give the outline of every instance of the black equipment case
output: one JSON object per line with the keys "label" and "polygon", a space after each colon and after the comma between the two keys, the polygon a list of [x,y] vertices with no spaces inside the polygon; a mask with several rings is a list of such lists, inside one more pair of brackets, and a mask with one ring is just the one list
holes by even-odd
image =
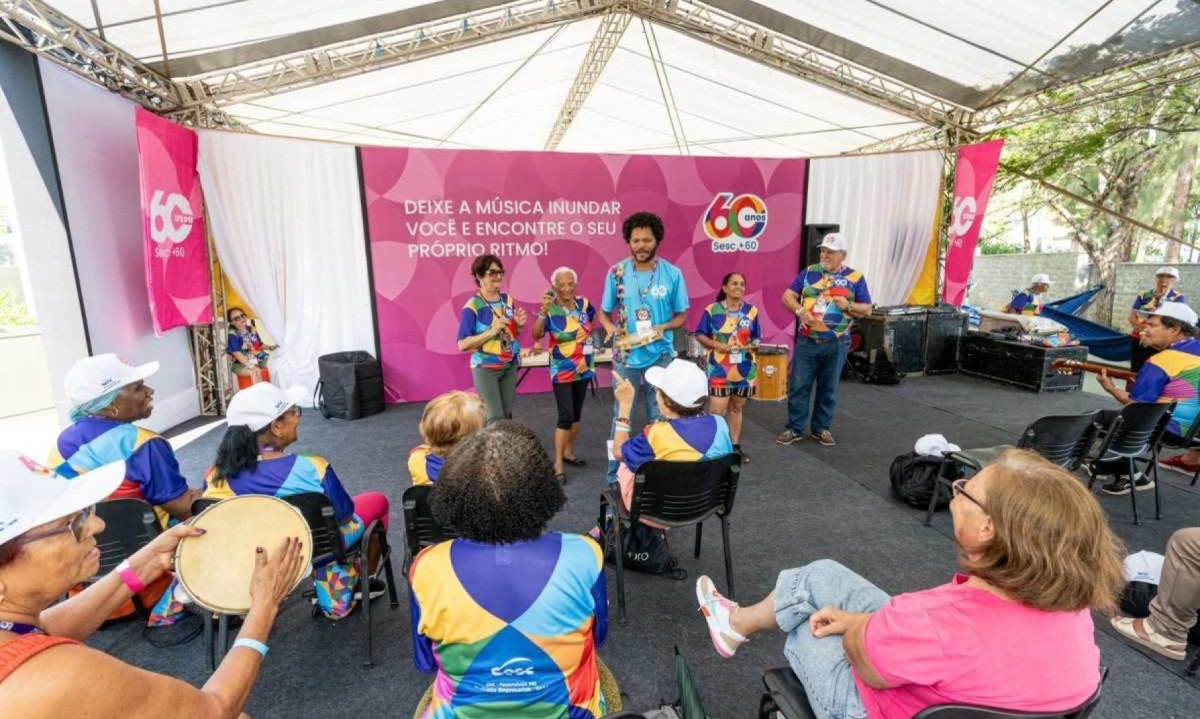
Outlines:
{"label": "black equipment case", "polygon": [[991,380],[1038,392],[1080,391],[1083,383],[1082,373],[1063,373],[1051,368],[1051,363],[1058,359],[1086,361],[1088,356],[1087,346],[1051,347],[1041,347],[1019,342],[997,339],[984,333],[969,333],[963,340],[961,356],[961,371],[966,374]]}
{"label": "black equipment case", "polygon": [[382,412],[385,408],[381,364],[367,351],[348,351],[325,355],[318,357],[319,381],[315,392],[314,403],[325,418],[356,419]]}

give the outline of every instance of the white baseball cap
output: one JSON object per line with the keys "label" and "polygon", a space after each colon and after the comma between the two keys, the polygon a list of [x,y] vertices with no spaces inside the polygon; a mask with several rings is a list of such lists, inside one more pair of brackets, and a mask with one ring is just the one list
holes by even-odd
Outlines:
{"label": "white baseball cap", "polygon": [[708,392],[708,381],[705,372],[694,362],[677,358],[666,367],[655,366],[648,369],[644,375],[647,383],[663,391],[665,395],[683,407],[692,408],[697,407]]}
{"label": "white baseball cap", "polygon": [[1038,273],[1033,276],[1031,280],[1031,284],[1052,284],[1051,280],[1049,275],[1045,273]]}
{"label": "white baseball cap", "polygon": [[15,451],[0,451],[0,545],[7,542],[35,527],[72,514],[106,499],[124,481],[125,465],[123,461],[114,462],[69,479]]}
{"label": "white baseball cap", "polygon": [[1163,266],[1158,269],[1155,274],[1157,276],[1161,276],[1165,275],[1170,276],[1176,279],[1180,277],[1178,270],[1174,267],[1168,266]]}
{"label": "white baseball cap", "polygon": [[93,356],[77,360],[65,376],[65,387],[67,396],[71,406],[76,407],[96,399],[112,391],[149,377],[159,370],[159,362],[153,361],[138,366],[130,365],[114,354],[108,353]]}
{"label": "white baseball cap", "polygon": [[845,236],[841,233],[835,233],[826,234],[818,247],[835,251],[846,251],[847,243]]}
{"label": "white baseball cap", "polygon": [[1181,321],[1194,327],[1197,325],[1198,317],[1196,312],[1186,304],[1181,302],[1163,302],[1156,310],[1151,313],[1151,316],[1156,316],[1169,317]]}
{"label": "white baseball cap", "polygon": [[226,419],[229,426],[244,426],[256,432],[264,428],[309,394],[303,386],[293,386],[283,390],[268,382],[261,382],[238,392],[229,403],[226,413]]}

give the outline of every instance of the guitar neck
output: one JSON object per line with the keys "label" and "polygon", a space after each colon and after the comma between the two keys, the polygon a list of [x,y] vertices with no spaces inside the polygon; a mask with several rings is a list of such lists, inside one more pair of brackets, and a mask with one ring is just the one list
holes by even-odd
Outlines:
{"label": "guitar neck", "polygon": [[1052,363],[1052,368],[1063,370],[1080,370],[1098,374],[1105,371],[1113,379],[1128,380],[1134,380],[1137,373],[1127,368],[1109,364],[1061,359]]}

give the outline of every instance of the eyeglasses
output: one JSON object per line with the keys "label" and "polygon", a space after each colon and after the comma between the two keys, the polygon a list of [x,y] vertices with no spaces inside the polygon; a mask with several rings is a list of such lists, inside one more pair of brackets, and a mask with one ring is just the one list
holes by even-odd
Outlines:
{"label": "eyeglasses", "polygon": [[492,277],[502,277],[505,275],[505,271],[502,269],[489,269],[485,274]]}
{"label": "eyeglasses", "polygon": [[77,514],[65,525],[51,530],[25,535],[21,540],[26,543],[50,537],[69,531],[78,543],[84,540],[86,525],[96,509],[93,504]]}
{"label": "eyeglasses", "polygon": [[234,316],[230,318],[230,321],[235,322],[241,321],[246,319],[248,318],[244,315],[237,315],[239,316]]}
{"label": "eyeglasses", "polygon": [[956,495],[962,495],[981,509],[986,512],[986,507],[979,501],[973,497],[966,491],[965,487],[968,481],[967,479],[958,479],[951,483],[953,494]]}
{"label": "eyeglasses", "polygon": [[302,416],[302,407],[298,405],[293,405],[289,411],[295,414],[296,417],[298,418]]}

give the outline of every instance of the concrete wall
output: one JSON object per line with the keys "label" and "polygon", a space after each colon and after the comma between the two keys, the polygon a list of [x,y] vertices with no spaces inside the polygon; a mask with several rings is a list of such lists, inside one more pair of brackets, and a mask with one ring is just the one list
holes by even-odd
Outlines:
{"label": "concrete wall", "polygon": [[1031,254],[983,255],[976,257],[973,272],[973,283],[968,295],[968,304],[984,309],[999,310],[1011,300],[1013,290],[1026,289],[1033,274],[1048,273],[1052,280],[1048,301],[1072,295],[1091,286],[1091,269],[1085,253],[1035,253]]}

